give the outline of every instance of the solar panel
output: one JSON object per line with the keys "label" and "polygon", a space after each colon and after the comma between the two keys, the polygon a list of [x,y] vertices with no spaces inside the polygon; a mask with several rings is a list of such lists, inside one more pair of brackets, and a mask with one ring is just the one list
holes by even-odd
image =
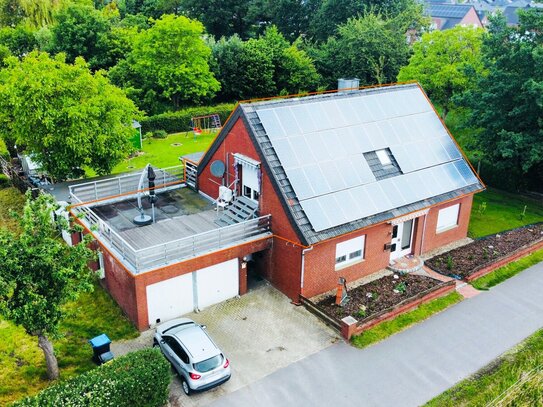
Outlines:
{"label": "solar panel", "polygon": [[[296,195],[314,230],[319,231],[406,205],[464,187],[479,182],[464,161],[457,147],[448,134],[426,98],[419,88],[411,86],[387,91],[362,92],[312,99],[307,103],[294,101],[276,108],[257,108],[256,111]],[[403,174],[377,181],[366,159],[363,154],[389,147]]]}
{"label": "solar panel", "polygon": [[286,136],[280,123],[273,109],[267,109],[265,110],[258,110],[257,113],[265,129],[267,134],[270,139],[275,139],[282,138]]}
{"label": "solar panel", "polygon": [[294,115],[289,107],[284,107],[276,109],[276,115],[278,119],[281,123],[286,135],[289,136],[298,134],[302,134],[301,129]]}
{"label": "solar panel", "polygon": [[453,162],[456,168],[459,172],[461,176],[465,179],[467,184],[470,185],[478,183],[478,179],[477,178],[469,166],[464,160],[460,160],[460,161]]}
{"label": "solar panel", "polygon": [[285,170],[291,184],[294,189],[299,200],[304,200],[313,197],[315,193],[311,186],[311,184],[306,176],[305,171],[301,168],[295,168],[291,169]]}
{"label": "solar panel", "polygon": [[309,199],[299,202],[302,208],[309,219],[313,228],[317,231],[321,231],[330,228],[331,223],[328,219],[327,214],[324,212],[319,203],[316,199]]}
{"label": "solar panel", "polygon": [[274,150],[275,148],[276,153],[280,159],[284,169],[287,169],[295,167],[299,167],[301,164],[298,160],[296,155],[293,150],[290,143],[289,139],[281,139],[273,141]]}

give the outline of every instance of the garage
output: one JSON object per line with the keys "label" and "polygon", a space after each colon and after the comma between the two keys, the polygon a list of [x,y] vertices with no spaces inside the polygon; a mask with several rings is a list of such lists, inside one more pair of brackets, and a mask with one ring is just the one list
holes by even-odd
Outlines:
{"label": "garage", "polygon": [[230,298],[232,298],[239,294],[238,258],[196,271],[197,300],[199,310],[201,310],[211,305],[216,304]]}
{"label": "garage", "polygon": [[197,309],[202,309],[234,297],[239,294],[238,258],[230,260],[180,276],[146,286],[149,325],[154,325],[159,322],[163,322],[193,311]]}

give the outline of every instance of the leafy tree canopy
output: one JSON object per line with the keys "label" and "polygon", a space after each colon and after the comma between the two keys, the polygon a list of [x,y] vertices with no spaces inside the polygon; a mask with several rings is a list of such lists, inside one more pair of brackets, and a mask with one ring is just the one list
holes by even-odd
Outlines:
{"label": "leafy tree canopy", "polygon": [[[53,198],[45,194],[40,194],[35,201],[27,193],[27,201],[20,219],[21,235],[16,235],[6,230],[0,230],[0,314],[6,319],[24,328],[29,335],[37,336],[46,358],[49,378],[55,380],[58,376],[58,366],[49,338],[57,335],[60,322],[64,316],[63,306],[66,302],[76,299],[79,293],[92,290],[92,275],[87,263],[94,258],[93,252],[87,248],[88,240],[73,246],[67,246],[59,237],[59,232],[52,220],[52,215],[55,205]],[[60,226],[68,231],[67,221]]]}
{"label": "leafy tree canopy", "polygon": [[536,9],[519,13],[520,21],[519,27],[508,27],[502,14],[492,18],[488,33],[484,35],[482,50],[484,64],[489,74],[476,76],[476,88],[468,91],[462,99],[463,104],[471,109],[471,122],[482,129],[477,136],[477,143],[490,161],[516,174],[519,188],[526,187],[526,174],[543,182],[543,15],[541,11]]}
{"label": "leafy tree canopy", "polygon": [[278,30],[275,26],[271,26],[266,31],[264,35],[257,39],[251,39],[244,42],[237,36],[233,36],[228,39],[224,38],[212,44],[213,56],[212,63],[213,69],[222,86],[221,97],[226,100],[274,96],[280,94],[297,93],[302,91],[315,90],[319,84],[320,78],[312,61],[305,51],[299,49],[296,43],[291,45]]}
{"label": "leafy tree canopy", "polygon": [[337,36],[329,38],[327,42],[321,47],[314,48],[309,51],[316,61],[317,69],[324,77],[326,86],[334,89],[337,85],[337,79],[343,77],[358,77],[363,85],[379,84],[394,81],[401,67],[407,64],[410,54],[410,49],[406,40],[406,33],[411,20],[401,14],[393,18],[387,19],[380,14],[366,13],[363,17],[349,19],[347,23],[339,27]]}
{"label": "leafy tree canopy", "polygon": [[123,91],[110,84],[101,72],[92,75],[82,58],[77,58],[74,65],[67,64],[62,53],[51,59],[48,54],[34,51],[20,61],[12,57],[7,59],[8,67],[0,72],[0,128],[0,134],[4,139],[25,147],[51,176],[57,180],[69,178],[75,170],[83,166],[88,166],[94,169],[100,174],[106,174],[131,151],[130,138],[133,133],[130,121],[138,116],[138,112],[133,103],[125,95]]}
{"label": "leafy tree canopy", "polygon": [[230,36],[237,33],[241,38],[245,39],[249,37],[252,26],[248,16],[251,0],[182,0],[180,6],[186,15],[203,23],[208,33],[218,38],[225,36]]}
{"label": "leafy tree canopy", "polygon": [[405,18],[412,29],[419,30],[423,24],[424,20],[422,17],[422,6],[414,0],[323,0],[314,12],[310,14],[311,18],[309,26],[309,33],[312,39],[316,41],[326,41],[329,37],[338,33],[339,27],[347,23],[350,18],[357,18],[368,13],[374,14],[378,14],[389,20],[393,18],[398,25],[405,27],[404,22],[396,18],[401,15],[405,21]]}
{"label": "leafy tree canopy", "polygon": [[453,106],[453,95],[458,95],[467,90],[473,88],[475,84],[473,78],[484,74],[484,69],[481,54],[482,39],[484,30],[477,28],[461,26],[457,26],[452,29],[425,33],[420,41],[413,45],[413,54],[407,66],[402,67],[398,76],[398,81],[402,82],[412,80],[418,81],[429,95],[433,102],[438,104],[442,109],[442,115],[444,119]]}
{"label": "leafy tree canopy", "polygon": [[124,87],[139,89],[144,93],[152,90],[162,97],[170,99],[174,107],[178,107],[183,101],[197,101],[201,98],[212,96],[221,86],[210,71],[208,63],[211,51],[202,38],[203,32],[203,25],[197,21],[191,20],[183,16],[165,15],[160,19],[155,21],[153,26],[149,30],[141,31],[135,38],[133,48],[129,54],[125,63],[113,69],[111,73],[112,77],[116,83],[122,83]]}

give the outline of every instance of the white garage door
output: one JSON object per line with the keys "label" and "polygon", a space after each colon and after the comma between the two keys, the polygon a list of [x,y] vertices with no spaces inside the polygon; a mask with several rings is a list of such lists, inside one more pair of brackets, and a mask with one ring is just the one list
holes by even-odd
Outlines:
{"label": "white garage door", "polygon": [[238,258],[196,271],[196,283],[198,308],[201,309],[234,297],[239,294]]}
{"label": "white garage door", "polygon": [[149,325],[155,325],[158,319],[163,322],[193,311],[194,307],[193,284],[193,278],[192,273],[172,278],[146,287],[148,308]]}

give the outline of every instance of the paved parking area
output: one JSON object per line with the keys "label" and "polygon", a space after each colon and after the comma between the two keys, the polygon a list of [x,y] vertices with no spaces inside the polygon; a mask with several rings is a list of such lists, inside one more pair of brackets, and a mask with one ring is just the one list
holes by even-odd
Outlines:
{"label": "paved parking area", "polygon": [[[232,377],[230,381],[212,390],[187,397],[183,392],[178,377],[174,378],[171,386],[170,406],[204,406],[227,394],[239,389],[297,361],[328,347],[339,340],[339,335],[320,321],[301,306],[294,306],[287,297],[266,283],[242,296],[208,308],[200,313],[191,313],[186,316],[206,326],[211,336],[231,361]],[[117,356],[152,344],[153,330],[148,330],[134,340],[114,342],[111,349]]]}

